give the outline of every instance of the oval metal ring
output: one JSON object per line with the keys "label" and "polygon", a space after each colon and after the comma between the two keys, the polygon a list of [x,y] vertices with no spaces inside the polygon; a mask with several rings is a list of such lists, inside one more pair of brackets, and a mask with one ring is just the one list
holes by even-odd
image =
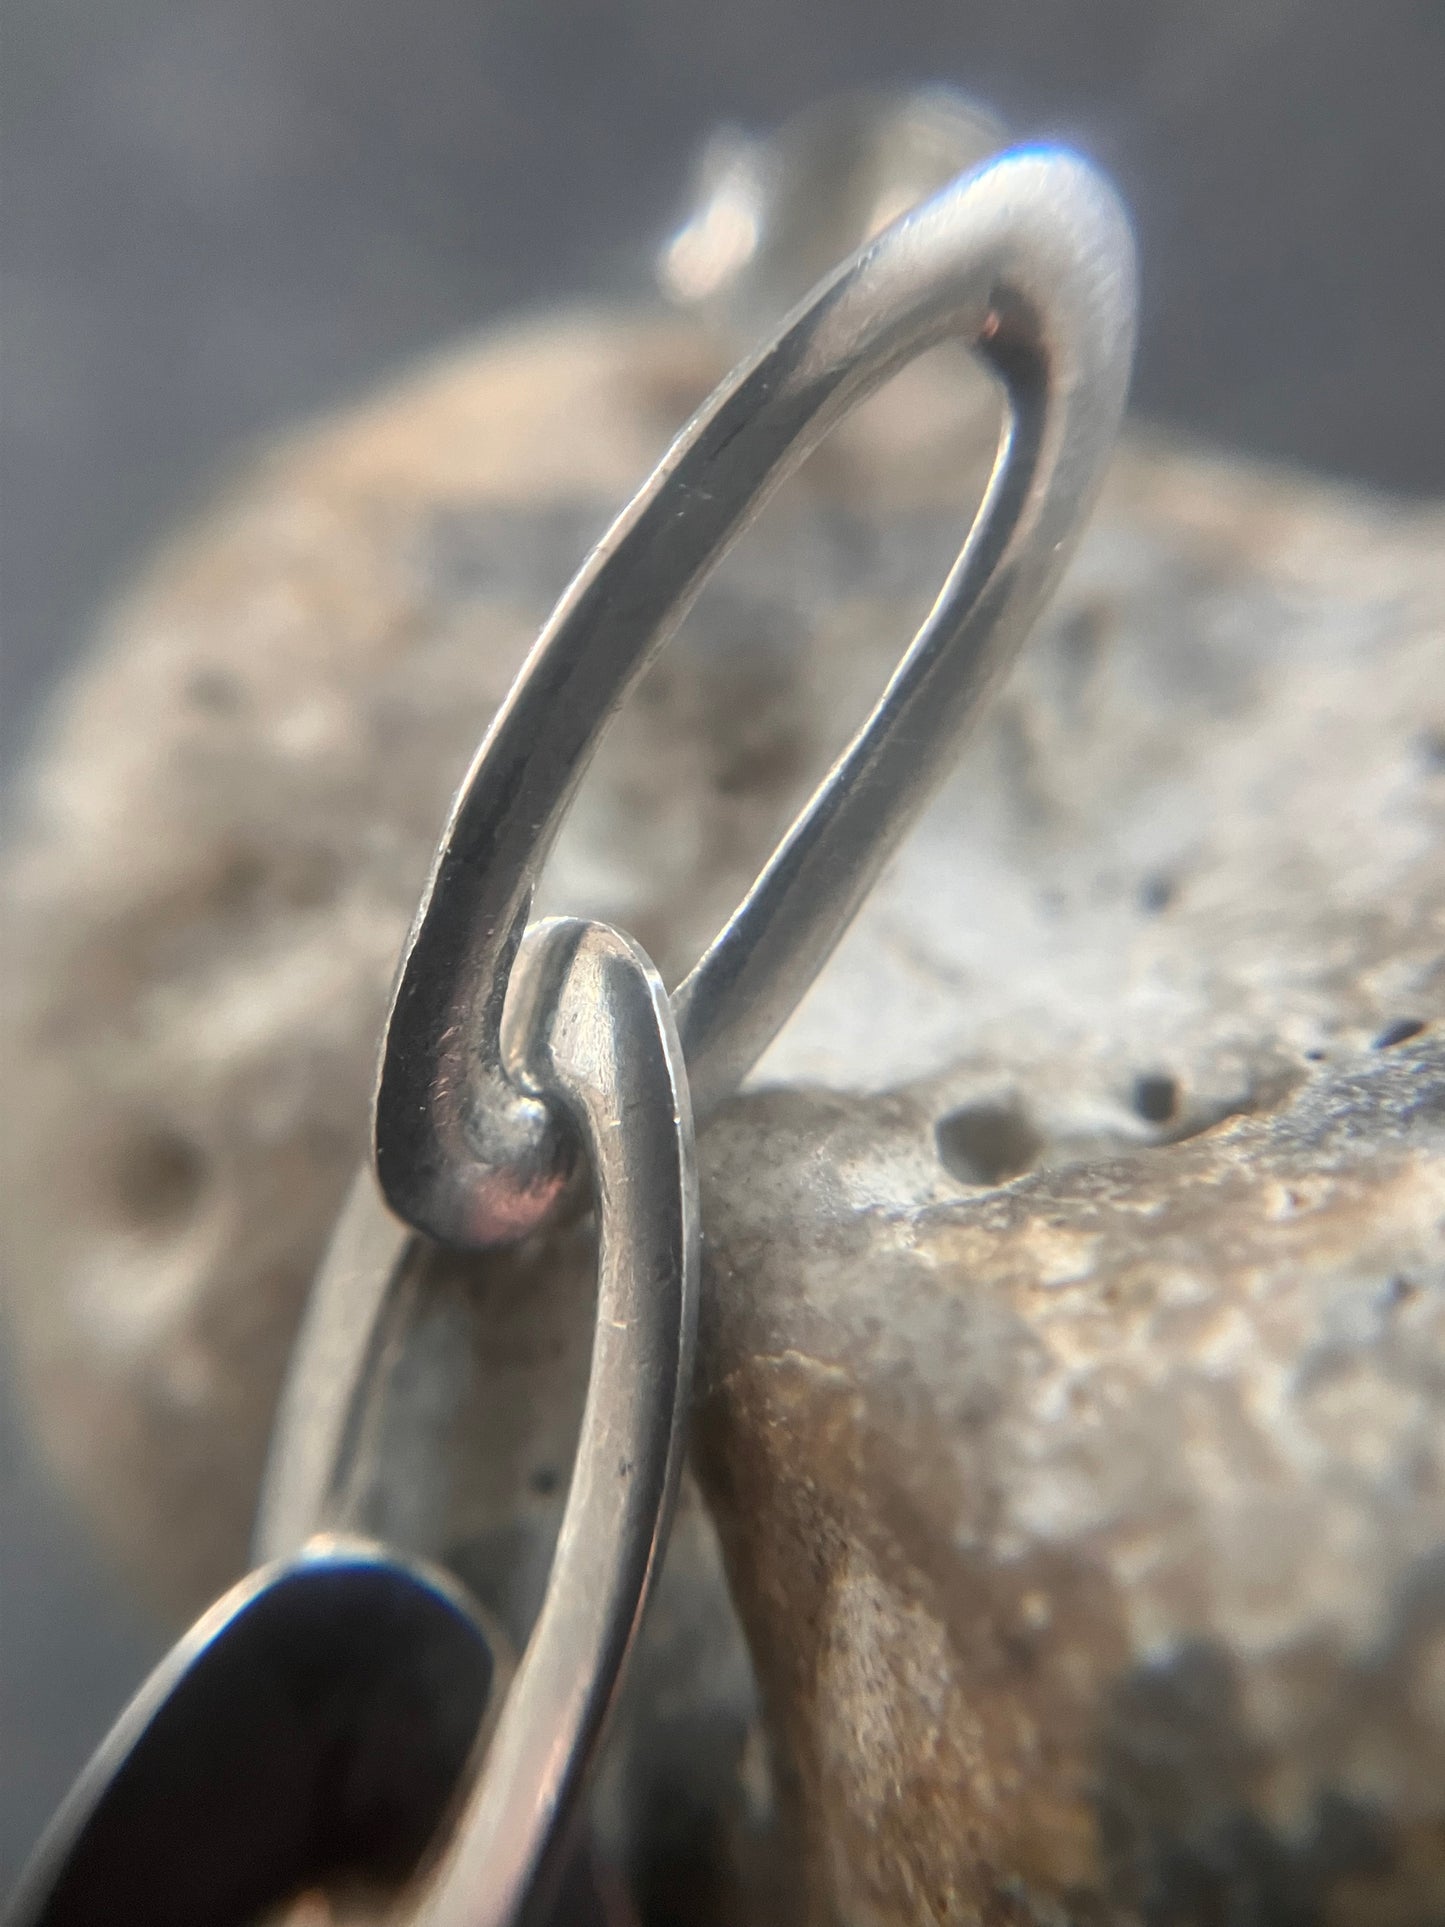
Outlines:
{"label": "oval metal ring", "polygon": [[258,1566],[174,1648],[102,1745],[31,1863],[14,1916],[17,1927],[89,1927],[112,1920],[230,1927],[326,1879],[370,1877],[394,1892],[385,1920],[439,1927],[507,1927],[547,1893],[657,1568],[675,1498],[695,1348],[699,1233],[691,1116],[680,1048],[666,991],[640,950],[605,926],[557,920],[530,929],[516,961],[514,989],[521,1024],[507,1066],[519,1084],[563,1106],[592,1163],[599,1223],[599,1278],[591,1369],[576,1456],[552,1569],[538,1620],[492,1725],[492,1654],[470,1599],[426,1564],[358,1538],[371,1426],[420,1272],[425,1242],[388,1213],[369,1169],[356,1181],[315,1287],[279,1416],[255,1542]]}
{"label": "oval metal ring", "polygon": [[467,1597],[442,1573],[364,1542],[326,1537],[311,1541],[300,1556],[252,1573],[236,1585],[175,1645],[130,1702],[56,1814],[4,1916],[10,1927],[253,1927],[305,1891],[333,1884],[395,1890],[411,1877],[450,1812],[487,1715],[493,1682],[492,1649]]}
{"label": "oval metal ring", "polygon": [[1000,457],[960,558],[873,712],[788,833],[746,899],[675,995],[675,1009],[699,1116],[737,1087],[827,958],[897,840],[942,779],[964,725],[1023,639],[1062,568],[1092,500],[1121,418],[1133,343],[1134,265],[1128,221],[1110,189],[1084,161],[1056,149],[1006,153],[909,212],[830,276],[769,344],[716,391],[583,566],[542,633],[459,791],[401,967],[380,1063],[375,1124],[376,1170],[394,1211],[442,1242],[470,1248],[520,1238],[545,1220],[565,1183],[571,1153],[545,1107],[506,1079],[500,1039],[510,974],[540,868],[607,720],[685,614],[706,575],[782,480],[846,412],[926,349],[948,338],[966,340],[1001,379],[1007,406]]}
{"label": "oval metal ring", "polygon": [[[690,1100],[673,1013],[661,981],[640,949],[605,925],[556,918],[530,928],[515,960],[505,1062],[517,1085],[562,1106],[590,1162],[599,1227],[598,1296],[590,1377],[567,1501],[541,1611],[447,1843],[398,1916],[434,1927],[504,1927],[544,1887],[555,1865],[652,1583],[674,1505],[695,1353],[700,1237]],[[295,1557],[319,1533],[352,1523],[369,1414],[426,1247],[388,1211],[368,1170],[355,1182],[313,1292],[278,1419],[253,1551],[260,1562]]]}

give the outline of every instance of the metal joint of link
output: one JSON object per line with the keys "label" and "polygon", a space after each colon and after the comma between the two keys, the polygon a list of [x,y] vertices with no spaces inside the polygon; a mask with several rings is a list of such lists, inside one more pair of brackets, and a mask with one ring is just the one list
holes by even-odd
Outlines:
{"label": "metal joint of link", "polygon": [[[843,264],[707,402],[581,569],[529,657],[460,790],[402,961],[378,1074],[375,1172],[358,1177],[317,1282],[281,1409],[256,1538],[259,1569],[206,1617],[142,1689],[62,1811],[35,1864],[15,1922],[60,1927],[103,1919],[239,1921],[334,1871],[317,1843],[398,1888],[391,1917],[438,1927],[504,1927],[533,1905],[555,1867],[655,1572],[675,1495],[695,1344],[699,1231],[692,1123],[740,1084],[827,958],[898,839],[940,782],[964,727],[1012,658],[1060,574],[1099,483],[1122,413],[1132,346],[1134,278],[1129,224],[1108,186],[1075,156],[1042,148],[1005,154],[909,211]],[[561,919],[526,927],[536,879],[605,725],[682,618],[709,571],[778,485],[843,415],[917,355],[949,338],[969,342],[1000,378],[1008,407],[998,463],[963,550],[881,698],[731,918],[670,1001],[643,952],[608,926]],[[496,1715],[490,1654],[469,1603],[442,1574],[358,1538],[357,1462],[428,1238],[471,1250],[523,1238],[555,1211],[579,1151],[592,1175],[600,1251],[595,1339],[580,1439],[543,1609]],[[283,1649],[304,1679],[327,1678],[330,1695],[295,1737],[295,1760],[349,1762],[342,1790],[258,1771],[281,1744],[254,1685]]]}
{"label": "metal joint of link", "polygon": [[1018,648],[1059,576],[1094,495],[1119,425],[1131,356],[1134,276],[1129,225],[1112,192],[1084,162],[1055,150],[1017,150],[958,180],[896,221],[828,278],[772,341],[720,386],[585,562],[527,660],[458,793],[401,966],[380,1060],[375,1113],[375,1162],[386,1199],[401,1218],[448,1245],[474,1248],[514,1241],[540,1226],[559,1204],[574,1152],[553,1106],[508,1077],[501,1048],[509,979],[539,872],[609,718],[679,624],[710,571],[780,482],[845,414],[923,351],[950,338],[969,342],[1002,381],[1008,413],[994,474],[962,552],[875,708],[673,1000],[698,1117],[735,1090],[825,962],[894,846],[946,773],[963,729]]}

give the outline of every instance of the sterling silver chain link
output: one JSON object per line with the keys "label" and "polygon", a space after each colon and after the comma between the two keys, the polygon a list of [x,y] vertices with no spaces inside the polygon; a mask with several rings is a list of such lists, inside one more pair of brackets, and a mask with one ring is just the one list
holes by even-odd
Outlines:
{"label": "sterling silver chain link", "polygon": [[[307,1886],[362,1879],[392,1890],[388,1920],[438,1927],[504,1927],[535,1906],[558,1875],[575,1811],[663,1550],[676,1488],[694,1355],[700,1267],[693,1124],[739,1085],[814,979],[896,844],[944,776],[965,728],[1036,620],[1086,518],[1119,427],[1132,351],[1135,271],[1128,223],[1108,185],[1076,156],[1043,147],[1004,153],[907,212],[833,272],[702,408],[578,572],[540,637],[462,783],[403,957],[383,1042],[374,1116],[375,1167],[358,1175],[315,1288],[279,1418],[254,1546],[258,1569],[209,1613],[149,1680],[93,1761],[43,1842],[12,1917],[18,1927],[247,1922]],[[539,873],[604,729],[728,547],[831,426],[912,359],[945,339],[967,343],[1001,381],[1007,418],[993,477],[959,557],[878,703],[708,950],[670,997],[635,943],[599,922],[527,922]],[[448,1577],[367,1539],[358,1526],[354,1463],[396,1322],[430,1241],[473,1250],[527,1237],[557,1213],[577,1171],[589,1173],[600,1238],[596,1325],[585,1412],[555,1559],[537,1625],[502,1701],[475,1608]]]}

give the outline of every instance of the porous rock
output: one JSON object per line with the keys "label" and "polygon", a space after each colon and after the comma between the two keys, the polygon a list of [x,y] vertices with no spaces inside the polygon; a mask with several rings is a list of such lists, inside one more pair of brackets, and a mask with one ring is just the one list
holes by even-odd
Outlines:
{"label": "porous rock", "polygon": [[[648,1843],[658,1910],[707,1836],[714,1907],[757,1918],[758,1897],[720,1899],[723,1861],[745,1888],[768,1783],[709,1516],[752,1655],[787,1852],[765,1904],[807,1922],[1431,1922],[1445,1913],[1445,966],[1445,516],[1137,439],[1124,450],[1064,590],[960,765],[759,1075],[703,1135],[706,1290],[694,1461],[707,1510],[687,1503],[605,1805],[643,1777],[672,1818]],[[61,705],[37,755],[8,864],[6,1053],[26,1126],[9,1134],[11,1319],[37,1434],[120,1558],[188,1611],[241,1565],[270,1410],[307,1280],[363,1139],[375,1037],[393,964],[450,791],[542,616],[588,544],[719,370],[716,349],[689,323],[578,315],[483,343],[270,455],[130,596]],[[674,977],[735,898],[805,788],[867,704],[949,559],[993,434],[988,396],[936,356],[826,446],[729,560],[607,744],[548,880],[551,903],[623,923]],[[587,1237],[578,1229],[509,1257],[443,1263],[402,1365],[375,1517],[398,1537],[451,1558],[520,1630],[549,1555],[586,1355]]]}

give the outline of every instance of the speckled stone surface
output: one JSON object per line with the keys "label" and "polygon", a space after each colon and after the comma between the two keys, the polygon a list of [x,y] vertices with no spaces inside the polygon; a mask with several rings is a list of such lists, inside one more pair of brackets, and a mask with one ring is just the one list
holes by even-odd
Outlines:
{"label": "speckled stone surface", "polygon": [[[747,1093],[704,1134],[707,1268],[695,1473],[604,1800],[604,1830],[646,1856],[657,1908],[705,1862],[711,1917],[857,1922],[1433,1922],[1445,1912],[1445,1062],[1445,516],[1137,439],[1127,444],[1059,600],[947,786]],[[239,1568],[278,1377],[309,1275],[363,1139],[376,1033],[395,957],[451,790],[539,622],[582,553],[720,370],[715,350],[688,324],[581,314],[484,341],[271,453],[169,550],[115,612],[40,743],[6,862],[4,1056],[25,1124],[5,1140],[9,1308],[33,1427],[111,1549],[183,1614]],[[679,974],[875,691],[951,556],[993,441],[988,394],[945,357],[912,371],[821,451],[738,548],[608,741],[548,878],[548,905],[612,917]],[[579,1230],[508,1258],[443,1264],[401,1367],[377,1522],[464,1569],[503,1618],[524,1629],[555,1527],[586,1351],[590,1258]],[[761,1728],[712,1526],[761,1688]],[[774,1788],[784,1852],[760,1848]]]}

